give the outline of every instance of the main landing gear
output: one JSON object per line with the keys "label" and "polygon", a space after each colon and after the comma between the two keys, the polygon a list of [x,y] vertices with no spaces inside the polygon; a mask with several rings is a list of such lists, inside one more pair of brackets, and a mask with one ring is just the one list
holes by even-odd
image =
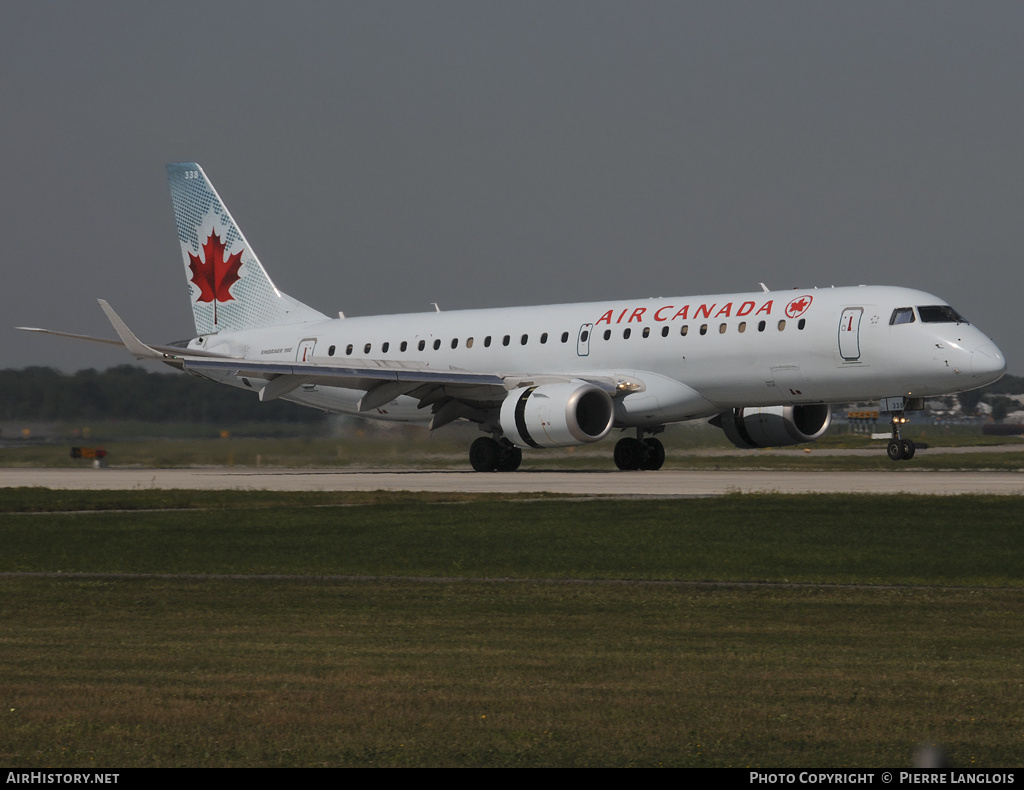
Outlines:
{"label": "main landing gear", "polygon": [[511,472],[518,469],[522,460],[522,450],[504,438],[498,440],[488,437],[478,437],[471,446],[469,455],[471,465],[476,472],[490,472],[494,471]]}
{"label": "main landing gear", "polygon": [[916,452],[916,447],[913,441],[909,439],[902,439],[900,434],[902,425],[907,421],[902,410],[892,413],[892,437],[887,446],[887,454],[890,460],[895,461],[912,459]]}
{"label": "main landing gear", "polygon": [[665,459],[665,450],[663,445],[658,439],[651,437],[643,439],[643,429],[638,428],[636,438],[624,438],[618,441],[614,450],[614,461],[619,470],[658,470],[663,466]]}
{"label": "main landing gear", "polygon": [[[476,472],[512,472],[518,469],[522,460],[522,450],[505,438],[478,437],[471,445],[469,454],[470,462]],[[643,438],[644,429],[637,429],[637,438],[623,438],[615,445],[614,458],[616,466],[621,470],[658,470],[663,466],[665,459],[665,450],[663,445],[658,439],[651,437]],[[647,429],[649,432],[660,432],[662,429]]]}

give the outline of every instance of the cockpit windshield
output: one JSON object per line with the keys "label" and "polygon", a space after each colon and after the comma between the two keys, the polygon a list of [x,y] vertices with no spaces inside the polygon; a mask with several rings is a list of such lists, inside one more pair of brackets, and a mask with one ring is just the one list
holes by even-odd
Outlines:
{"label": "cockpit windshield", "polygon": [[915,322],[914,311],[912,307],[895,308],[890,319],[890,325],[895,325]]}
{"label": "cockpit windshield", "polygon": [[947,305],[936,305],[934,306],[918,306],[917,310],[922,322],[927,323],[968,323],[964,318],[951,307]]}

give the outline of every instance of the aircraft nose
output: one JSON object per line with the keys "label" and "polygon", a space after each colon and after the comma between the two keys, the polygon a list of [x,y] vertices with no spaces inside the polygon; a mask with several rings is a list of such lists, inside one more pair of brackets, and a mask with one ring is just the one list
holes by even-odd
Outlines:
{"label": "aircraft nose", "polygon": [[996,381],[1005,373],[1006,363],[1004,355],[992,342],[979,345],[971,354],[971,365],[972,377],[984,379],[988,382]]}

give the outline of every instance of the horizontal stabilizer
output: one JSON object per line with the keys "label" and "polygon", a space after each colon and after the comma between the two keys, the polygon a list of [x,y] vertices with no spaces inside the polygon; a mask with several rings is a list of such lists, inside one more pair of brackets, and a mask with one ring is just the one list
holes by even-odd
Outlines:
{"label": "horizontal stabilizer", "polygon": [[106,344],[114,346],[123,347],[123,341],[106,338],[100,338],[92,336],[34,327],[14,327],[17,329],[23,331],[39,333]]}
{"label": "horizontal stabilizer", "polygon": [[[141,342],[113,310],[105,300],[98,300],[105,313],[121,339],[102,338],[93,336],[35,327],[16,327],[18,330],[51,335],[121,347],[126,347],[139,359],[157,359],[164,362],[170,362],[185,356],[193,357],[224,358],[225,355],[197,349],[189,349],[173,345],[148,345]],[[131,346],[125,339],[125,334],[131,341]]]}
{"label": "horizontal stabilizer", "polygon": [[98,302],[126,348],[138,359],[151,359],[162,360],[164,355],[143,343],[136,337],[105,300],[99,298]]}

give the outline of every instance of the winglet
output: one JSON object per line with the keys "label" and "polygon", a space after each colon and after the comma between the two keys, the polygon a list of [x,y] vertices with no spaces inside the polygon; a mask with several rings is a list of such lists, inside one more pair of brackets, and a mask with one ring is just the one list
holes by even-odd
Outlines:
{"label": "winglet", "polygon": [[154,349],[141,342],[132,332],[105,300],[99,298],[98,302],[126,348],[138,359],[151,359],[164,360],[166,355],[162,354]]}

